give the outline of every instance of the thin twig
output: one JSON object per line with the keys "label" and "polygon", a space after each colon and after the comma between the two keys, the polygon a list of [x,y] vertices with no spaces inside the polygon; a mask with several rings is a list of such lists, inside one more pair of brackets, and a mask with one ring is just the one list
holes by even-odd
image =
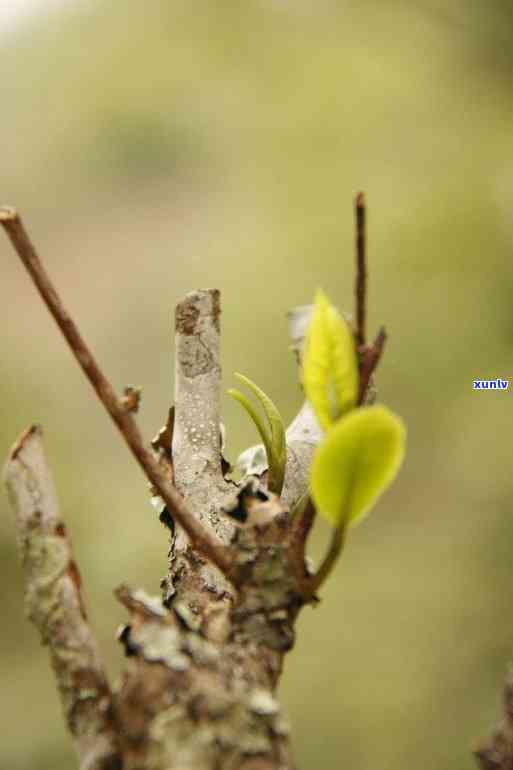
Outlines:
{"label": "thin twig", "polygon": [[363,405],[365,398],[372,374],[376,369],[382,355],[387,336],[385,328],[381,327],[372,345],[368,346],[364,353],[360,373],[360,381],[359,388],[358,405]]}
{"label": "thin twig", "polygon": [[11,452],[5,468],[5,480],[16,518],[17,539],[25,573],[25,601],[27,613],[40,632],[43,642],[48,645],[65,715],[82,768],[93,770],[120,766],[118,739],[116,734],[114,708],[111,692],[95,638],[88,623],[82,595],[80,573],[72,555],[71,543],[59,514],[59,507],[52,478],[45,458],[41,429],[34,425],[23,434]]}
{"label": "thin twig", "polygon": [[355,293],[356,311],[355,315],[356,325],[356,341],[358,349],[366,345],[366,303],[367,279],[366,256],[366,212],[364,194],[360,192],[356,195],[355,202],[356,246],[356,272]]}
{"label": "thin twig", "polygon": [[136,423],[100,369],[74,322],[64,307],[32,243],[16,210],[9,208],[0,208],[0,222],[5,229],[16,251],[30,275],[47,307],[67,341],[73,353],[91,384],[123,436],[135,458],[151,483],[157,490],[171,512],[188,535],[192,544],[220,568],[227,577],[230,573],[231,558],[218,539],[211,534],[195,517],[174,486],[169,483],[164,470],[145,446]]}

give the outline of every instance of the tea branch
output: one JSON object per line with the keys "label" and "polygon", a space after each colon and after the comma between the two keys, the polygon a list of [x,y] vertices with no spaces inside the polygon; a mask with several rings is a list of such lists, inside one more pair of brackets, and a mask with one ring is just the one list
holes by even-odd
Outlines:
{"label": "tea branch", "polygon": [[123,400],[118,398],[112,386],[101,370],[81,335],[75,323],[65,308],[29,237],[21,219],[15,209],[5,207],[0,209],[0,221],[7,233],[15,250],[29,273],[42,298],[65,338],[71,350],[104,406],[117,426],[136,460],[171,512],[184,529],[193,545],[213,562],[228,578],[231,570],[231,559],[226,549],[216,537],[196,518],[174,486],[169,481],[164,470],[144,444],[136,422]]}

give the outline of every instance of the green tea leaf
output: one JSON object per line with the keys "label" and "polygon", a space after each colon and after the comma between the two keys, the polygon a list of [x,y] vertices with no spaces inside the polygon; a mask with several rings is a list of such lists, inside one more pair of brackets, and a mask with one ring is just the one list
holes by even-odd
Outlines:
{"label": "green tea leaf", "polygon": [[286,445],[285,428],[280,413],[273,402],[253,381],[241,374],[237,373],[234,375],[249,388],[260,402],[267,418],[268,426],[264,425],[252,404],[238,389],[231,389],[227,392],[242,404],[254,422],[260,435],[266,451],[269,468],[269,489],[279,495],[283,486],[286,462]]}
{"label": "green tea leaf", "polygon": [[311,493],[318,510],[334,527],[344,527],[359,522],[394,479],[400,467],[404,454],[406,432],[402,420],[384,406],[370,406],[355,410],[340,420],[329,430],[314,456],[311,469]]}
{"label": "green tea leaf", "polygon": [[305,343],[303,371],[303,382],[306,396],[310,402],[323,429],[327,430],[335,420],[353,408],[356,404],[358,392],[358,368],[353,334],[347,323],[329,301],[322,291],[318,290],[312,317],[308,327]]}

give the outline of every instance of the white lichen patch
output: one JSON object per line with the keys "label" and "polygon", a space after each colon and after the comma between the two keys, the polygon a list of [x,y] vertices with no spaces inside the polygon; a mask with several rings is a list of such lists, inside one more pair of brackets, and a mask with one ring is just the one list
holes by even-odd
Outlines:
{"label": "white lichen patch", "polygon": [[250,695],[248,699],[248,704],[250,711],[261,716],[273,716],[279,712],[279,704],[272,696],[270,692],[264,689],[255,689]]}
{"label": "white lichen patch", "polygon": [[182,672],[187,670],[190,665],[190,658],[182,652],[181,635],[177,629],[157,623],[148,622],[131,632],[131,640],[140,650],[143,657],[149,662],[162,662],[174,671]]}
{"label": "white lichen patch", "polygon": [[135,589],[131,594],[132,599],[140,604],[148,611],[152,614],[159,617],[165,617],[168,613],[168,609],[164,606],[160,597],[150,595],[142,589]]}

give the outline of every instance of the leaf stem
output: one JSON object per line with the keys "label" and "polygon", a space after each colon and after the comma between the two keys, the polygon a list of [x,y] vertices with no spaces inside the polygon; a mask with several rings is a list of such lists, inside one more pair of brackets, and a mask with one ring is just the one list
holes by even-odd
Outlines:
{"label": "leaf stem", "polygon": [[318,570],[312,578],[308,587],[310,596],[314,595],[324,583],[331,573],[340,556],[345,544],[347,531],[348,527],[346,522],[340,526],[333,530],[330,546]]}

